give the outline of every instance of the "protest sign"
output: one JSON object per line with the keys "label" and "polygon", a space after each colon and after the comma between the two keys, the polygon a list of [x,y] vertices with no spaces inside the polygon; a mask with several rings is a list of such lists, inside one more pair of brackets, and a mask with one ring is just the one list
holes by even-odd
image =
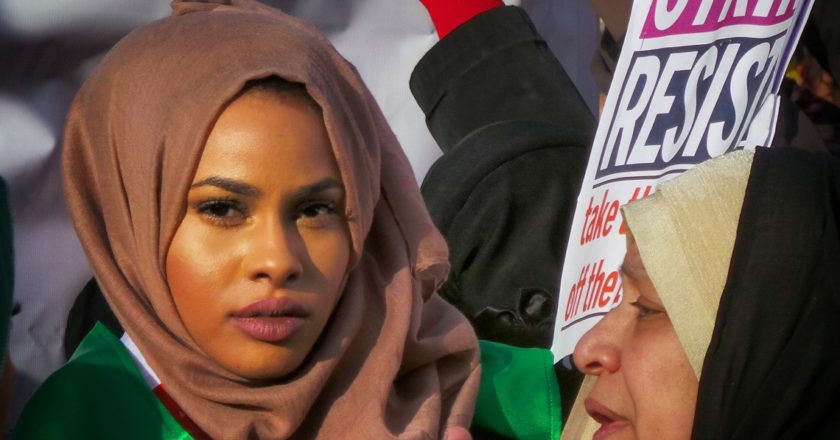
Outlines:
{"label": "protest sign", "polygon": [[773,136],[779,98],[777,92],[811,6],[812,0],[636,0],[634,4],[622,51],[597,130],[571,230],[562,274],[552,350],[557,360],[572,352],[578,339],[622,299],[622,285],[618,270],[625,250],[625,235],[619,206],[651,194],[659,182],[669,179],[705,160],[735,149],[769,146]]}

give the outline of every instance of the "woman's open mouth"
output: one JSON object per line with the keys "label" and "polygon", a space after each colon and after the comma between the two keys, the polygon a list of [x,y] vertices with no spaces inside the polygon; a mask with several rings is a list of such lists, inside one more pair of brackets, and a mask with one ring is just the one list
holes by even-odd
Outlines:
{"label": "woman's open mouth", "polygon": [[602,426],[593,434],[593,440],[602,440],[607,438],[614,433],[630,426],[630,424],[628,420],[616,414],[598,402],[588,397],[584,402],[587,413]]}
{"label": "woman's open mouth", "polygon": [[287,298],[267,298],[253,303],[233,313],[231,317],[233,324],[254,339],[266,342],[279,342],[291,337],[302,327],[309,315],[308,311],[300,304]]}

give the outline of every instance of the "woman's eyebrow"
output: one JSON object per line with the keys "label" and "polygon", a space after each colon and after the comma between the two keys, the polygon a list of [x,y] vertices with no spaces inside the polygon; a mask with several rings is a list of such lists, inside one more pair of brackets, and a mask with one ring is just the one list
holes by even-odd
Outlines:
{"label": "woman's eyebrow", "polygon": [[193,189],[204,186],[214,186],[230,192],[246,196],[255,197],[260,195],[261,191],[257,188],[249,184],[236,180],[218,176],[211,176],[191,185],[190,189]]}
{"label": "woman's eyebrow", "polygon": [[294,192],[293,197],[298,198],[302,198],[330,189],[337,188],[344,191],[343,184],[338,180],[331,178],[326,178],[322,180],[312,184],[301,187]]}
{"label": "woman's eyebrow", "polygon": [[624,280],[630,277],[631,277],[631,275],[627,273],[623,264],[619,266],[618,271],[621,279]]}
{"label": "woman's eyebrow", "polygon": [[619,266],[619,271],[623,278],[639,279],[646,275],[646,271],[644,267],[636,264],[627,264],[626,260]]}

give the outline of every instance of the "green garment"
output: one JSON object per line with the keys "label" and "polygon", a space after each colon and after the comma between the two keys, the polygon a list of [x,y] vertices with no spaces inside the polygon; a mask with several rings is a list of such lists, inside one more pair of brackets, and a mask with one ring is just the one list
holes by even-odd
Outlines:
{"label": "green garment", "polygon": [[488,341],[480,341],[482,372],[481,383],[472,425],[509,438],[528,440],[559,440],[562,426],[560,393],[553,367],[553,356],[549,350],[538,348],[527,349]]}
{"label": "green garment", "polygon": [[150,389],[124,345],[102,323],[98,323],[83,340],[69,361],[45,381],[27,404],[12,433],[12,439],[125,439],[152,440],[156,439],[177,440],[192,438],[176,421]]}
{"label": "green garment", "polygon": [[[84,339],[68,363],[48,378],[28,403],[13,432],[13,439],[103,439],[107,438],[136,439],[188,439],[192,438],[176,421],[149,388],[126,348],[104,325],[98,323]],[[561,417],[558,386],[553,374],[551,353],[543,349],[524,349],[485,341],[481,343],[482,359],[482,379],[474,423],[486,431],[513,438],[528,439],[559,439]]]}

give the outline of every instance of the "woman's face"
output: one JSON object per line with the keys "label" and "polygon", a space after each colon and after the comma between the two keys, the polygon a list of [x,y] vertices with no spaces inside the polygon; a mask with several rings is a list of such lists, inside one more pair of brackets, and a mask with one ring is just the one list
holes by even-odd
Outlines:
{"label": "woman's face", "polygon": [[574,354],[574,362],[585,374],[598,376],[585,403],[587,411],[601,426],[594,439],[690,439],[697,394],[698,382],[661,301],[642,263],[637,246],[631,242],[622,266],[624,296],[620,305],[609,313],[578,342]]}
{"label": "woman's face", "polygon": [[306,97],[294,94],[284,95],[259,90],[248,92],[231,103],[221,114],[210,133],[188,194],[186,213],[167,252],[166,269],[169,286],[180,317],[195,342],[203,352],[226,369],[245,378],[256,380],[280,378],[299,367],[318,339],[339,298],[348,269],[351,243],[344,214],[345,192],[320,113]]}

